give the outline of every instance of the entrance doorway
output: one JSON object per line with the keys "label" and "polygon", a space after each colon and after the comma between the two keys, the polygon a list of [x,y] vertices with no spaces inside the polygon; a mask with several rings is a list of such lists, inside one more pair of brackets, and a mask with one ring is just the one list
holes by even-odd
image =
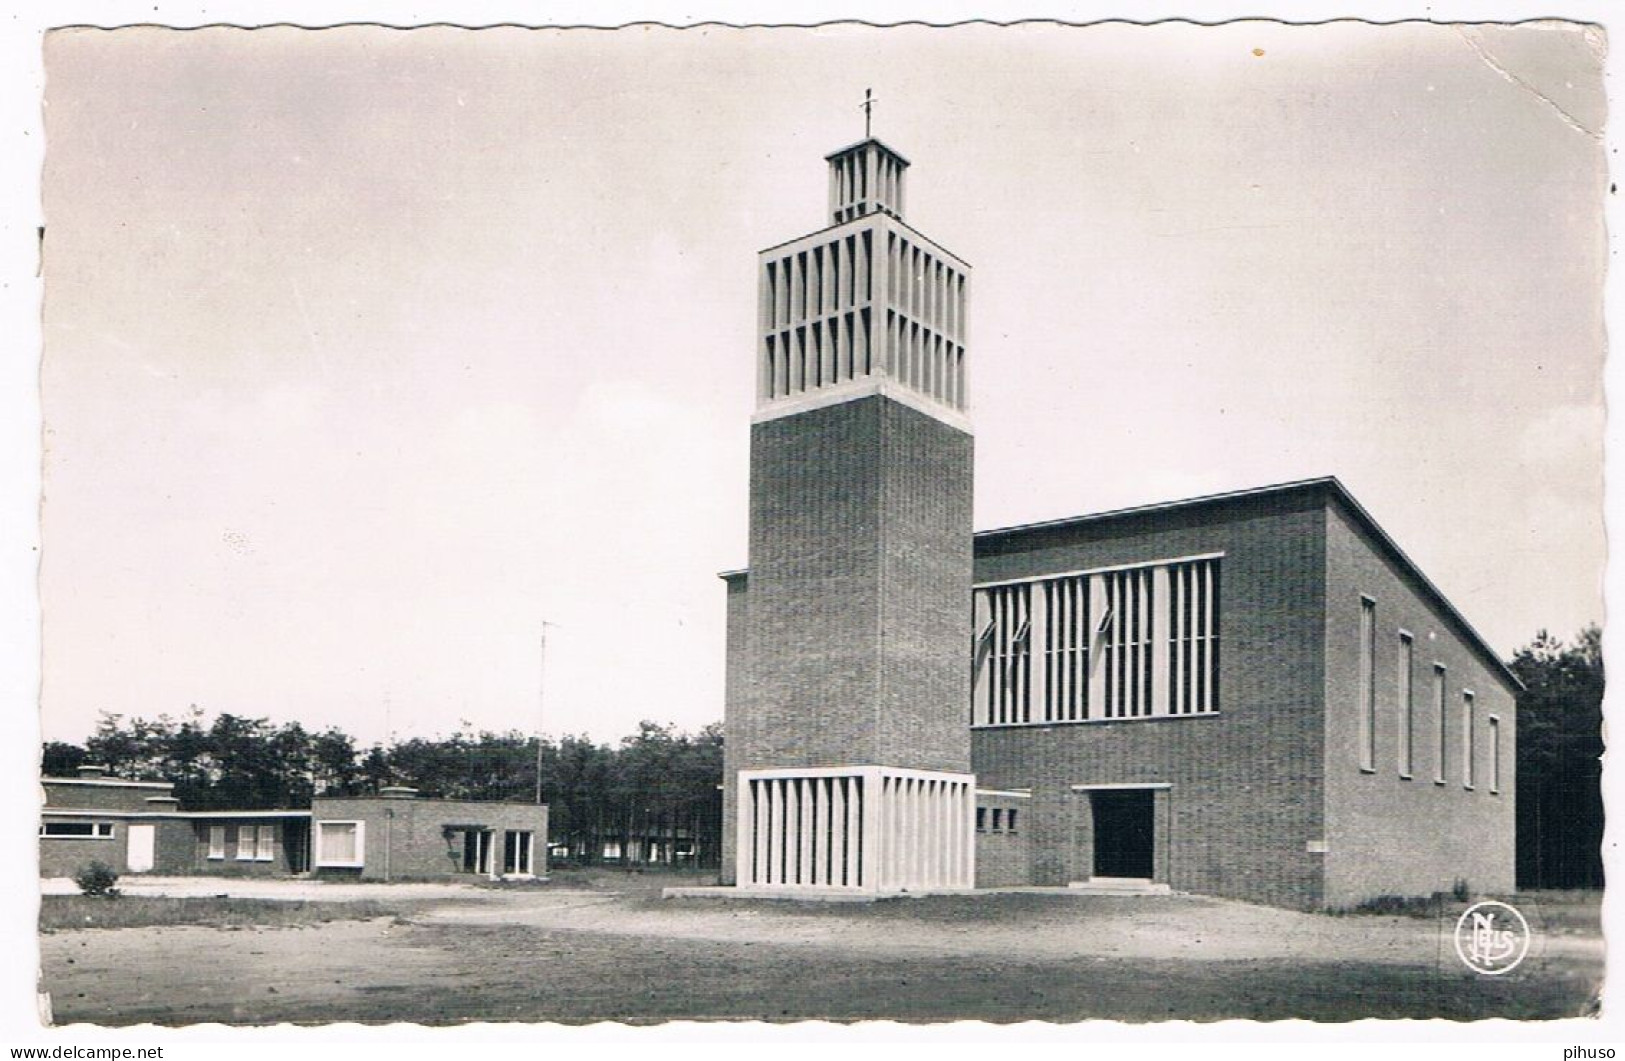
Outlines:
{"label": "entrance doorway", "polygon": [[492,872],[492,859],[493,831],[483,829],[466,829],[464,833],[463,868],[464,872],[486,876],[495,876]]}
{"label": "entrance doorway", "polygon": [[131,873],[149,872],[153,869],[155,849],[155,826],[151,824],[130,824],[127,830],[127,870]]}
{"label": "entrance doorway", "polygon": [[1094,877],[1150,880],[1154,873],[1154,789],[1095,790],[1089,794],[1093,819]]}

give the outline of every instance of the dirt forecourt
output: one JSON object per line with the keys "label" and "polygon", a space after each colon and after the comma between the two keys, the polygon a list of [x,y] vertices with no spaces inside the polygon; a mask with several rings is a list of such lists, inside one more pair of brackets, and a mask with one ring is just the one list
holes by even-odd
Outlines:
{"label": "dirt forecourt", "polygon": [[[163,924],[136,928],[54,930],[41,935],[43,980],[57,1023],[129,1024],[521,1021],[822,1020],[1007,1021],[1429,1018],[1560,1018],[1590,1013],[1602,986],[1603,952],[1593,894],[1528,896],[1516,900],[1537,931],[1529,956],[1511,975],[1486,978],[1465,968],[1453,949],[1454,906],[1437,917],[1316,915],[1188,896],[1112,897],[1027,892],[900,899],[865,905],[659,898],[659,887],[694,879],[566,872],[545,886],[507,888],[365,885],[340,890],[301,882],[244,884],[244,894],[331,902],[363,897],[395,912],[387,916],[269,928]],[[233,881],[176,884],[182,894],[219,894]]]}

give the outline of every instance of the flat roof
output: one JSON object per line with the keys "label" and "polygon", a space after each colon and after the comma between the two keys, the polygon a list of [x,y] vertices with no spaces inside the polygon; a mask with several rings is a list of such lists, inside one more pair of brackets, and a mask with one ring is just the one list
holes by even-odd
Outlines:
{"label": "flat roof", "polygon": [[871,144],[891,155],[907,166],[911,165],[908,159],[899,152],[876,137],[871,136],[853,143],[826,154],[824,158],[828,161]]}
{"label": "flat roof", "polygon": [[173,788],[173,782],[156,782],[127,780],[107,777],[95,778],[43,776],[40,782],[52,784],[130,788],[148,788],[169,790]]}

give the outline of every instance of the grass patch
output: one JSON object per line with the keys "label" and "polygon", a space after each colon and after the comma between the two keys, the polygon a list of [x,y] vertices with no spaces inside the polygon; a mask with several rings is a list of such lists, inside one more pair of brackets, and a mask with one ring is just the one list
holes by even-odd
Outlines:
{"label": "grass patch", "polygon": [[396,908],[374,900],[344,901],[291,901],[248,898],[123,896],[112,898],[65,895],[42,897],[39,929],[43,932],[140,927],[193,925],[215,927],[295,927],[344,920],[363,920],[396,914]]}
{"label": "grass patch", "polygon": [[1334,916],[1369,915],[1380,916],[1400,916],[1423,919],[1437,918],[1451,898],[1445,893],[1436,893],[1431,896],[1412,896],[1386,895],[1370,898],[1350,907],[1337,908],[1330,911]]}

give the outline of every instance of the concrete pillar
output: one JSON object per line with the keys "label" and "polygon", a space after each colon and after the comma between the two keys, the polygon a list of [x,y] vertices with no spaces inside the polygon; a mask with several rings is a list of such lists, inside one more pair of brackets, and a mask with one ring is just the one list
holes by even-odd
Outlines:
{"label": "concrete pillar", "polygon": [[740,884],[753,883],[755,855],[753,841],[754,810],[749,780],[741,777],[738,781],[737,828],[735,848],[735,880]]}
{"label": "concrete pillar", "polygon": [[1102,621],[1106,614],[1108,598],[1105,585],[1105,575],[1088,575],[1089,611],[1089,629],[1086,633],[1090,647],[1089,658],[1089,692],[1090,718],[1107,718],[1105,699],[1106,647],[1110,639],[1109,634],[1101,632]]}
{"label": "concrete pillar", "polygon": [[1169,640],[1171,611],[1169,607],[1171,599],[1171,581],[1167,566],[1158,566],[1152,570],[1152,600],[1154,604],[1151,626],[1152,648],[1152,712],[1159,715],[1168,713],[1170,702],[1169,672],[1170,658]]}

